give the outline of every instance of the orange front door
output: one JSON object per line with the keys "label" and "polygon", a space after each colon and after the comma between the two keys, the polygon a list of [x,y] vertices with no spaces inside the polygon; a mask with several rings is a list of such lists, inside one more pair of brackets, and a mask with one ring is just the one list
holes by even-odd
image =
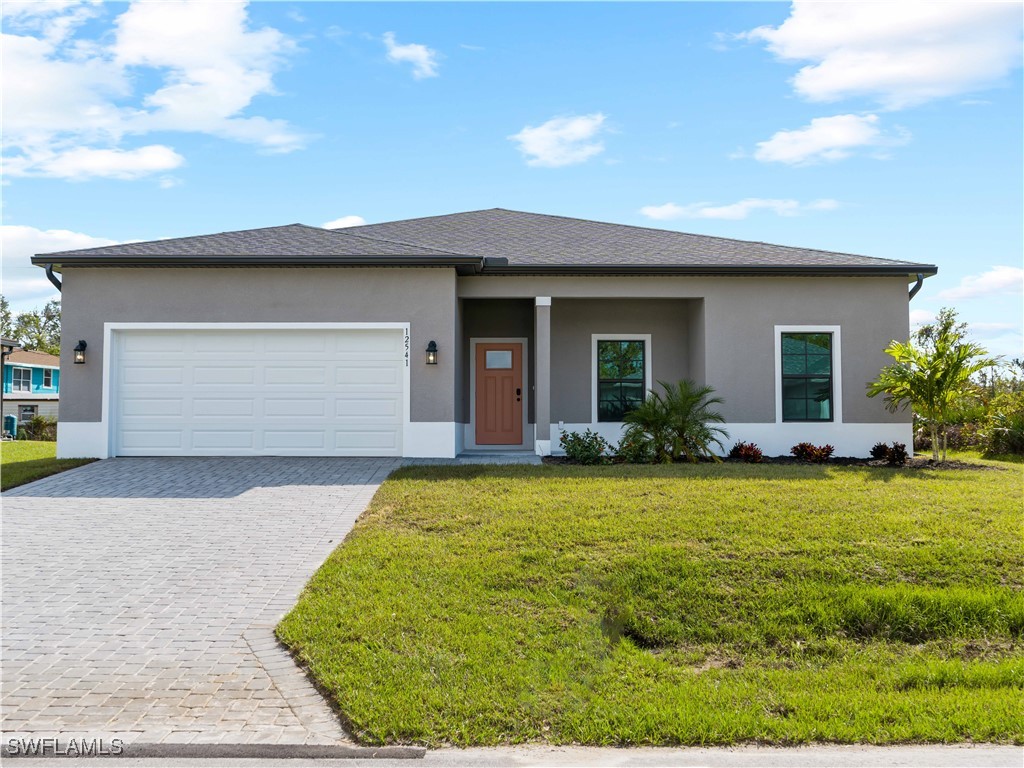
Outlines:
{"label": "orange front door", "polygon": [[477,343],[475,364],[476,388],[476,444],[481,445],[521,445],[523,441],[523,410],[522,343],[513,342],[505,343]]}

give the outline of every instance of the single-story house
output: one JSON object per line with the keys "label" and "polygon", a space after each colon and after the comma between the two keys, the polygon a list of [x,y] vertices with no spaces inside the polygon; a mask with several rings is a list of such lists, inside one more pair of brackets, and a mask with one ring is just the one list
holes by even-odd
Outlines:
{"label": "single-story house", "polygon": [[58,450],[60,456],[253,455],[450,457],[471,450],[557,452],[561,433],[590,428],[616,441],[624,414],[661,380],[707,383],[722,397],[730,440],[756,441],[768,454],[785,454],[796,442],[832,443],[839,455],[864,455],[877,440],[911,443],[911,414],[889,412],[865,390],[887,361],[886,344],[909,335],[908,301],[937,267],[932,265],[499,209],[492,209],[330,230],[298,224],[39,255],[33,258],[62,289],[63,383]]}
{"label": "single-story house", "polygon": [[4,356],[2,373],[3,399],[2,415],[15,415],[20,426],[35,416],[57,419],[60,387],[60,358],[54,355],[17,348]]}

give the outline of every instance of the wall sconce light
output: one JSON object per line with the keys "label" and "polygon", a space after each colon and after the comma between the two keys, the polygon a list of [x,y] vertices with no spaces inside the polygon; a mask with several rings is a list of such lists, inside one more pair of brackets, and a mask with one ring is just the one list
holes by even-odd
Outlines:
{"label": "wall sconce light", "polygon": [[431,339],[426,348],[426,365],[437,365],[438,350],[436,342]]}
{"label": "wall sconce light", "polygon": [[74,364],[84,364],[86,358],[85,353],[87,346],[87,342],[83,340],[80,340],[73,350],[74,354]]}

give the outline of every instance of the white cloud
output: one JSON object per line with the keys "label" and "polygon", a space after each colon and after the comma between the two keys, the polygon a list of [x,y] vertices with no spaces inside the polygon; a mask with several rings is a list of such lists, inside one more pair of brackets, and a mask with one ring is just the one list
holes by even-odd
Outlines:
{"label": "white cloud", "polygon": [[840,206],[837,200],[823,199],[805,203],[790,199],[747,198],[732,204],[724,205],[715,205],[705,202],[682,205],[672,203],[656,206],[647,206],[640,209],[640,213],[648,218],[661,221],[681,219],[705,219],[738,220],[745,219],[753,212],[759,210],[768,210],[780,216],[798,216],[810,211],[834,210]]}
{"label": "white cloud", "polygon": [[910,310],[909,317],[911,327],[917,327],[935,321],[935,313],[929,310],[920,309]]}
{"label": "white cloud", "polygon": [[770,139],[758,143],[753,157],[762,162],[778,162],[795,165],[804,165],[847,158],[857,150],[867,148],[883,149],[904,144],[910,139],[909,133],[903,129],[897,129],[891,133],[885,133],[879,126],[878,115],[845,114],[812,119],[808,125],[799,129],[778,131]]}
{"label": "white cloud", "polygon": [[383,40],[386,47],[388,60],[394,63],[408,63],[412,65],[413,77],[417,79],[421,79],[438,76],[438,51],[421,44],[398,44],[392,31],[383,34]]}
{"label": "white cloud", "polygon": [[131,150],[113,149],[95,149],[87,147],[77,147],[58,153],[36,152],[26,157],[16,158],[5,164],[5,170],[16,175],[27,175],[62,178],[72,180],[84,180],[90,178],[109,178],[127,180],[136,179],[153,173],[171,170],[184,164],[184,158],[169,147],[162,145],[150,145]]}
{"label": "white cloud", "polygon": [[1024,269],[1008,266],[1001,266],[997,265],[988,271],[977,275],[971,275],[963,277],[958,286],[953,288],[941,291],[938,295],[939,299],[953,301],[1001,295],[1012,295],[1024,292]]}
{"label": "white cloud", "polygon": [[603,142],[594,139],[603,130],[606,116],[600,112],[586,115],[554,118],[538,126],[526,126],[518,134],[507,137],[518,144],[519,151],[527,158],[527,165],[537,167],[559,167],[584,162],[604,151]]}
{"label": "white cloud", "polygon": [[59,298],[59,294],[47,279],[42,269],[31,264],[30,259],[34,254],[94,247],[114,244],[118,241],[66,230],[41,230],[30,226],[4,225],[0,227],[0,243],[2,250],[3,292],[10,302],[13,311],[26,311],[42,304],[52,298]]}
{"label": "white cloud", "polygon": [[[132,148],[123,146],[126,137],[157,131],[199,132],[257,145],[265,151],[280,152],[301,148],[307,139],[282,120],[243,115],[255,97],[274,93],[273,76],[296,46],[289,38],[273,28],[250,29],[246,4],[173,0],[157,3],[134,2],[114,20],[112,32],[86,38],[82,33],[82,23],[108,8],[91,3],[24,3],[4,6],[6,32],[3,37],[3,118],[5,169],[11,176],[56,175],[66,164],[72,178],[82,178],[81,166],[88,152],[89,160],[119,166],[119,172],[92,174],[130,179],[171,168],[171,148],[160,145]],[[136,171],[123,167],[133,159]]]}
{"label": "white cloud", "polygon": [[366,225],[365,219],[357,215],[347,215],[325,223],[321,227],[328,229],[334,229]]}
{"label": "white cloud", "polygon": [[812,101],[827,102],[852,97],[872,97],[888,109],[898,109],[935,99],[970,92],[997,84],[1021,63],[1020,3],[981,2],[974,0],[955,2],[921,2],[910,0],[895,2],[817,2],[813,0],[794,0],[789,17],[778,27],[762,26],[739,37],[762,42],[783,61],[811,62],[798,71],[792,81],[795,92]]}

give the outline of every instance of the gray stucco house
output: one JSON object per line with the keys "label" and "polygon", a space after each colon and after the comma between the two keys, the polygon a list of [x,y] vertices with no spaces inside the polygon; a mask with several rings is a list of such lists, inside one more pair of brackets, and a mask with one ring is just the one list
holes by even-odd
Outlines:
{"label": "gray stucco house", "polygon": [[882,351],[890,340],[908,337],[908,300],[936,266],[506,210],[494,209],[331,230],[293,225],[39,255],[32,260],[62,281],[63,339],[87,342],[77,364],[70,343],[64,352],[58,451],[60,456],[164,455],[302,455],[448,457],[477,449],[553,452],[561,432],[592,428],[614,440],[620,435],[622,414],[660,380],[688,378],[711,385],[723,399],[730,440],[756,441],[768,454],[784,454],[797,442],[833,443],[839,455],[864,455],[877,440],[911,442],[910,414],[890,414],[864,390],[888,359]]}

